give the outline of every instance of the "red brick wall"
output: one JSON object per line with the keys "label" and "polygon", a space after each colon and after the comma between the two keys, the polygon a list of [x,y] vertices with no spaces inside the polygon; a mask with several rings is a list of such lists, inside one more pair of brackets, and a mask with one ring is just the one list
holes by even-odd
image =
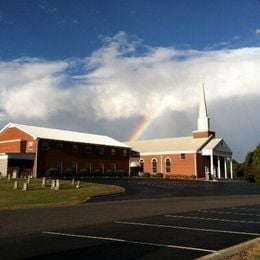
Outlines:
{"label": "red brick wall", "polygon": [[[7,128],[6,130],[1,133],[0,134],[0,152],[3,153],[23,153],[27,152],[30,153],[34,153],[35,151],[35,142],[33,139],[33,137],[27,134],[16,128]],[[27,146],[28,142],[32,142],[33,146],[32,150],[28,150]],[[8,142],[11,141],[13,142]]]}
{"label": "red brick wall", "polygon": [[210,158],[208,157],[202,156],[201,154],[197,154],[197,177],[200,178],[204,178],[205,176],[205,169],[206,165],[210,170]]}
{"label": "red brick wall", "polygon": [[[87,163],[91,163],[92,174],[99,169],[101,164],[104,164],[104,168],[105,172],[112,169],[112,163],[116,163],[116,169],[128,173],[129,169],[129,151],[127,156],[123,156],[123,148],[112,147],[104,146],[104,155],[99,155],[99,148],[102,146],[94,145],[90,145],[77,143],[63,142],[47,140],[40,140],[38,144],[38,151],[37,174],[38,177],[45,175],[47,169],[56,167],[56,162],[58,161],[62,162],[62,170],[71,169],[72,167],[72,162],[77,162],[77,167],[78,173],[82,169],[86,169]],[[44,142],[49,142],[49,151],[44,151],[42,147]],[[72,145],[74,144],[78,145],[78,151],[73,153],[72,149]],[[90,155],[86,150],[86,146],[92,146],[92,152]],[[57,150],[57,144],[62,144],[63,146],[62,151]],[[112,148],[116,150],[115,156],[110,153]]]}
{"label": "red brick wall", "polygon": [[215,132],[211,131],[199,132],[194,131],[196,132],[193,132],[193,137],[196,138],[206,138],[212,135],[214,138],[215,136]]}
{"label": "red brick wall", "polygon": [[[183,177],[186,176],[190,177],[193,176],[195,177],[195,171],[194,156],[196,155],[187,153],[185,155],[185,159],[181,159],[180,154],[168,155],[149,155],[142,156],[141,154],[140,159],[144,159],[144,172],[147,172],[152,173],[152,161],[154,158],[157,159],[157,172],[161,172],[165,174],[169,174],[175,176]],[[168,157],[171,161],[171,172],[168,173],[166,172],[165,161]],[[162,160],[162,165],[161,163]]]}

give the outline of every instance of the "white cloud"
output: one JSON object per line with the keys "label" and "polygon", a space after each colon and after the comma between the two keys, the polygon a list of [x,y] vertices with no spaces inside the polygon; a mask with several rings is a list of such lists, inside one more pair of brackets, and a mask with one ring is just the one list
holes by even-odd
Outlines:
{"label": "white cloud", "polygon": [[[238,128],[231,138],[230,129],[233,119],[246,114],[232,109],[232,99],[241,100],[241,111],[250,104],[242,102],[253,98],[260,97],[260,76],[259,72],[260,62],[260,48],[247,48],[211,51],[179,50],[172,47],[168,48],[145,46],[137,39],[131,40],[123,31],[113,37],[104,39],[104,46],[85,59],[74,59],[52,62],[40,59],[24,58],[11,61],[0,61],[0,108],[2,121],[17,121],[25,123],[44,121],[56,127],[67,125],[65,120],[73,120],[75,125],[66,128],[83,128],[78,130],[96,129],[93,125],[97,125],[96,131],[101,132],[98,126],[102,120],[102,128],[107,127],[107,129],[102,131],[115,137],[119,136],[123,139],[127,139],[134,130],[134,126],[141,117],[148,115],[160,108],[163,102],[171,113],[185,114],[190,120],[190,132],[194,129],[196,112],[198,105],[200,78],[204,80],[209,109],[210,112],[212,104],[218,105],[225,104],[227,110],[232,111],[229,118],[225,117],[224,123],[218,116],[215,123],[216,128],[222,129],[223,136],[243,145],[241,133]],[[167,123],[168,133],[164,128],[169,137],[181,132],[177,125],[184,125],[169,118],[162,121]],[[260,109],[260,104],[254,103],[256,110],[250,112],[256,131],[260,132],[260,125],[257,114]],[[244,141],[249,146],[259,142],[252,136]],[[119,131],[126,122],[130,124],[124,134]],[[154,135],[161,136],[160,128],[155,128]],[[82,63],[84,72],[74,75],[80,65],[82,72]],[[114,131],[115,125],[118,125],[118,134]],[[232,139],[235,135],[238,140]],[[65,118],[67,114],[71,118]],[[180,120],[180,116],[174,117]]]}
{"label": "white cloud", "polygon": [[260,29],[258,29],[260,28],[256,29],[255,34],[258,35],[260,34]]}

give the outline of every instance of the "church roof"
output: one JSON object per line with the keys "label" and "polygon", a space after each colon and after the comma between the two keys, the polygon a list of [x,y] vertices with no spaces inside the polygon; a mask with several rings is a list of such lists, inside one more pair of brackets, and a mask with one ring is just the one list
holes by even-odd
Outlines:
{"label": "church roof", "polygon": [[140,152],[140,154],[148,154],[165,153],[163,154],[172,153],[182,153],[195,152],[200,149],[205,145],[207,144],[211,137],[209,138],[193,138],[191,135],[187,137],[169,138],[161,139],[143,140],[139,141],[127,142],[127,146],[128,144],[134,150]]}
{"label": "church roof", "polygon": [[52,140],[65,141],[83,143],[103,145],[119,147],[127,148],[131,148],[129,146],[125,144],[107,136],[101,135],[90,134],[86,133],[78,132],[63,130],[48,128],[40,127],[25,125],[17,124],[13,123],[9,123],[8,125],[3,128],[0,132],[0,133],[7,129],[7,128],[11,128],[15,127],[28,134],[34,138],[35,139],[47,139]]}

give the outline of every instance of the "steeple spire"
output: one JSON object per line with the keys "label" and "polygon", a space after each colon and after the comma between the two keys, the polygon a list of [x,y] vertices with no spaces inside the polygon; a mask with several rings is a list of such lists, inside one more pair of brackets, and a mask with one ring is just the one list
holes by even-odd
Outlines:
{"label": "steeple spire", "polygon": [[203,82],[202,80],[200,91],[200,100],[199,115],[197,123],[198,131],[204,132],[205,131],[210,131],[210,118],[208,117],[206,101],[204,86]]}

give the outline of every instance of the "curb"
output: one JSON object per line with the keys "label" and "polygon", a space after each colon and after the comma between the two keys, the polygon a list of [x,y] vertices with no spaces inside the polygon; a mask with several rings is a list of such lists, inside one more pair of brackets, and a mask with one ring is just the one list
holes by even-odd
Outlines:
{"label": "curb", "polygon": [[199,260],[218,260],[225,259],[230,256],[234,255],[243,250],[244,248],[252,246],[257,243],[260,242],[260,237],[259,237],[252,240],[238,244],[228,248],[223,249],[213,253],[207,255],[196,259]]}

